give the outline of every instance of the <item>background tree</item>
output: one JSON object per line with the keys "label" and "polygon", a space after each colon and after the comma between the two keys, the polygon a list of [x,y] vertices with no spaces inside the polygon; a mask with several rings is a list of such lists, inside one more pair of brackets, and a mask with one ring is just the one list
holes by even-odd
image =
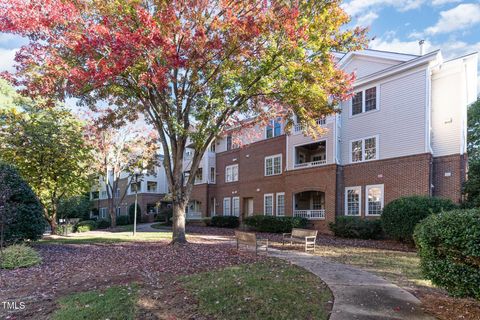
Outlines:
{"label": "background tree", "polygon": [[469,207],[476,207],[480,206],[480,99],[479,99],[468,108],[468,116],[467,143],[468,165],[469,163],[468,178],[464,187],[464,192],[466,196],[466,201],[465,205]]}
{"label": "background tree", "polygon": [[[185,210],[201,158],[213,139],[223,132],[226,127],[242,128],[265,123],[270,118],[281,116],[286,123],[286,129],[290,130],[295,115],[307,134],[322,130],[314,123],[317,118],[336,112],[338,103],[348,98],[353,77],[337,68],[330,52],[355,50],[363,47],[365,31],[358,28],[350,31],[343,26],[349,21],[348,15],[341,9],[339,0],[297,1],[276,1],[187,0],[167,1],[147,0],[99,1],[48,0],[41,3],[21,0],[0,0],[0,31],[7,32],[29,37],[30,41],[16,58],[18,65],[16,74],[7,76],[24,87],[26,93],[60,99],[68,95],[80,98],[82,103],[93,108],[98,101],[106,101],[115,107],[108,118],[133,118],[142,111],[158,133],[165,156],[164,164],[173,202],[173,242],[185,242]],[[188,179],[183,182],[183,160],[187,141],[191,141],[195,149]],[[246,117],[253,118],[249,123],[242,122]]]}
{"label": "background tree", "polygon": [[87,174],[91,165],[91,153],[84,140],[81,123],[68,111],[59,107],[40,109],[32,103],[19,106],[15,109],[0,109],[0,159],[16,166],[24,178],[28,181],[44,208],[44,214],[52,229],[52,233],[56,233],[58,204],[64,198],[84,193],[89,187]]}
{"label": "background tree", "polygon": [[25,240],[36,240],[40,238],[44,232],[46,224],[43,215],[43,210],[37,198],[31,188],[22,178],[18,172],[13,166],[0,162],[0,248],[3,248],[4,243],[8,244]]}
{"label": "background tree", "polygon": [[73,218],[79,218],[83,220],[89,220],[91,202],[90,201],[89,194],[83,194],[61,199],[58,205],[58,219]]}
{"label": "background tree", "polygon": [[[124,125],[120,127],[106,126],[100,123],[91,120],[94,124],[87,127],[88,140],[93,149],[94,161],[94,169],[99,178],[98,182],[106,187],[108,208],[112,228],[116,226],[116,208],[120,206],[124,199],[130,186],[134,181],[135,169],[143,170],[152,170],[158,161],[158,157],[157,153],[159,149],[154,133],[144,125]],[[123,180],[122,186],[120,185]]]}

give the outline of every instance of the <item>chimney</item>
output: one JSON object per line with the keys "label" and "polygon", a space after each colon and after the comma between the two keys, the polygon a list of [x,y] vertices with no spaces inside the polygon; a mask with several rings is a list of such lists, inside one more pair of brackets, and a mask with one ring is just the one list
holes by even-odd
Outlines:
{"label": "chimney", "polygon": [[419,43],[420,54],[422,57],[425,53],[425,49],[424,46],[425,40],[420,40]]}

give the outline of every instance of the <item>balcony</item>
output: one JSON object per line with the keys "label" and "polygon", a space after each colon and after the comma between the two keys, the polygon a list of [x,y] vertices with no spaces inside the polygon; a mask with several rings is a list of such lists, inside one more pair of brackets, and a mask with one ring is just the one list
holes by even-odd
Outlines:
{"label": "balcony", "polygon": [[[294,134],[297,134],[302,132],[304,128],[301,124],[296,124],[294,127]],[[322,126],[326,124],[326,119],[324,118],[320,119],[317,119],[316,121],[317,125]]]}
{"label": "balcony", "polygon": [[294,210],[294,217],[299,217],[306,218],[310,220],[321,220],[325,219],[325,210],[323,209],[319,209],[321,210]]}
{"label": "balcony", "polygon": [[186,217],[187,220],[201,220],[202,218],[202,213],[200,212],[187,212]]}
{"label": "balcony", "polygon": [[326,155],[326,141],[321,141],[312,143],[295,147],[295,161],[293,165],[294,169],[306,168],[311,167],[315,167],[327,164]]}

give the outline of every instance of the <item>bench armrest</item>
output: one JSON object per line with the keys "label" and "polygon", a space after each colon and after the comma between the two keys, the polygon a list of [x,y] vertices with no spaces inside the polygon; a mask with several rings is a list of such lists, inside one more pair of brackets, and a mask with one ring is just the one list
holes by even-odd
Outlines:
{"label": "bench armrest", "polygon": [[317,236],[306,236],[305,239],[307,240],[314,239],[315,241],[316,237]]}

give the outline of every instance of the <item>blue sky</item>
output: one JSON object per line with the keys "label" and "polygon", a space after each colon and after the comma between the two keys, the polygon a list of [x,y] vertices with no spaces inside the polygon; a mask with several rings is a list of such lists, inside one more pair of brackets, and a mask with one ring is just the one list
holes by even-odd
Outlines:
{"label": "blue sky", "polygon": [[[426,52],[441,48],[444,58],[449,59],[469,53],[480,51],[480,1],[436,0],[429,1],[419,0],[350,0],[344,2],[342,6],[352,17],[351,25],[369,26],[370,30],[369,36],[374,39],[370,42],[370,47],[374,49],[419,54],[418,40],[424,39]],[[25,41],[12,35],[0,34],[0,71],[12,69],[14,53]]]}

